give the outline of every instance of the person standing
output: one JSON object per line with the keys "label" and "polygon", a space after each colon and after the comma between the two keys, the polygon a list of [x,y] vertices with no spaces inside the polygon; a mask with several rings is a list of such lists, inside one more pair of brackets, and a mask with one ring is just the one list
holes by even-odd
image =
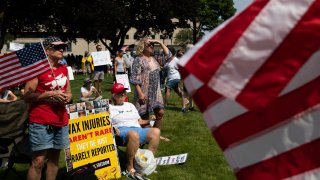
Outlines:
{"label": "person standing", "polygon": [[[99,94],[102,94],[102,83],[104,79],[104,72],[105,66],[103,65],[99,65],[101,66],[95,66],[94,69],[94,81],[95,81],[94,85]],[[102,50],[102,49],[101,45],[97,45],[96,48],[96,49],[98,52]]]}
{"label": "person standing", "polygon": [[92,73],[94,69],[92,57],[90,55],[88,51],[85,51],[84,55],[82,59],[82,70],[84,75],[84,79],[89,77],[91,80],[92,76]]}
{"label": "person standing", "polygon": [[137,52],[138,55],[133,62],[132,68],[132,72],[131,76],[130,81],[135,87],[134,96],[134,103],[142,119],[149,119],[149,113],[154,112],[156,119],[154,127],[161,129],[162,125],[163,118],[164,112],[164,107],[163,100],[160,87],[160,65],[155,59],[152,55],[154,54],[154,45],[159,43],[163,51],[164,55],[163,57],[167,60],[171,54],[168,49],[161,41],[147,38],[144,38],[138,43]]}
{"label": "person standing", "polygon": [[41,178],[41,172],[44,164],[47,160],[46,179],[56,179],[57,173],[59,169],[59,165],[60,151],[69,147],[69,142],[68,133],[69,129],[68,122],[68,117],[65,105],[70,102],[72,97],[70,84],[68,78],[68,74],[67,67],[58,63],[63,57],[63,53],[66,45],[59,37],[50,36],[44,40],[43,45],[52,69],[45,72],[33,79],[27,82],[25,86],[25,95],[24,97],[25,101],[31,104],[29,111],[29,140],[32,152],[32,162],[28,171],[27,180],[37,180]]}
{"label": "person standing", "polygon": [[125,58],[123,57],[124,51],[120,49],[119,51],[118,49],[117,56],[115,59],[114,66],[114,72],[116,72],[116,74],[124,74],[126,73],[126,69]]}
{"label": "person standing", "polygon": [[167,105],[169,100],[170,95],[172,90],[174,90],[178,95],[181,99],[181,101],[182,107],[181,112],[186,112],[186,98],[184,98],[184,94],[182,90],[181,90],[179,86],[180,84],[181,78],[180,74],[178,70],[178,63],[179,59],[175,56],[175,49],[172,47],[169,48],[170,51],[173,55],[166,63],[164,67],[164,69],[167,75],[167,80],[165,90],[165,105]]}
{"label": "person standing", "polygon": [[131,56],[131,52],[129,49],[123,56],[125,61],[126,67],[126,71],[128,75],[128,78],[130,78],[131,74],[131,69],[134,58]]}

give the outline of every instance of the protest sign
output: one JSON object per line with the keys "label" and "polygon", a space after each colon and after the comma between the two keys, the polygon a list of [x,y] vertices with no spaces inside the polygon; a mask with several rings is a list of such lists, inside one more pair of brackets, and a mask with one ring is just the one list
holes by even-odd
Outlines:
{"label": "protest sign", "polygon": [[157,165],[169,165],[176,164],[185,163],[187,159],[188,154],[186,153],[184,154],[175,155],[171,156],[159,157],[155,160],[157,160]]}
{"label": "protest sign", "polygon": [[68,74],[69,81],[70,80],[74,80],[73,70],[72,70],[71,66],[67,66]]}
{"label": "protest sign", "polygon": [[99,179],[111,179],[120,178],[121,174],[118,159],[117,152],[111,129],[112,129],[108,111],[109,105],[109,99],[104,99],[96,101],[83,102],[67,105],[66,107],[69,117],[69,129],[70,149],[65,149],[66,165],[68,171],[91,163],[95,169],[95,173]]}
{"label": "protest sign", "polygon": [[129,89],[125,91],[128,92],[126,93],[131,92],[130,84],[129,82],[128,75],[126,74],[117,74],[116,77],[116,82],[119,83],[123,84],[125,88],[127,88]]}
{"label": "protest sign", "polygon": [[93,62],[94,66],[107,65],[112,65],[112,64],[110,56],[110,52],[108,51],[101,51],[97,52],[92,52],[91,55],[93,59]]}
{"label": "protest sign", "polygon": [[108,112],[104,112],[97,114],[92,114],[87,116],[83,116],[69,121],[69,131],[70,147],[70,151],[66,150],[66,156],[67,170],[69,171],[75,168],[86,165],[91,163],[95,169],[95,175],[100,179],[111,179],[120,178],[121,174],[121,170],[119,164],[115,142],[113,138],[112,131],[111,121]]}

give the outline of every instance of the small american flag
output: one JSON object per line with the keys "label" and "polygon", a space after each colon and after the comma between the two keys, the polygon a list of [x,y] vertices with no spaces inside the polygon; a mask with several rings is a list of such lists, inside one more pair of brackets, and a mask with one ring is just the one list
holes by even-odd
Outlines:
{"label": "small american flag", "polygon": [[47,59],[41,43],[36,43],[15,52],[10,53],[0,57],[0,89],[7,89],[23,83],[30,80],[43,73],[51,69]]}
{"label": "small american flag", "polygon": [[235,173],[237,179],[250,180],[307,179],[320,179],[320,123],[319,119],[320,115],[320,53],[319,49],[320,45],[320,0],[255,0],[248,8],[206,36],[180,60],[181,72],[188,90],[192,95],[199,108],[203,113],[204,119]]}

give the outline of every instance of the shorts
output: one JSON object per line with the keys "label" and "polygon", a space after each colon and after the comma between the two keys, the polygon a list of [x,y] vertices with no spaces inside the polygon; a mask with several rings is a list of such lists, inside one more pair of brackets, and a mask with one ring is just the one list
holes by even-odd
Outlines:
{"label": "shorts", "polygon": [[104,71],[94,71],[94,80],[101,80],[99,79],[103,80],[104,78]]}
{"label": "shorts", "polygon": [[64,149],[69,148],[69,127],[68,125],[61,127],[57,127],[51,126],[51,130],[49,125],[46,125],[34,123],[30,123],[29,126],[29,140],[32,152],[33,151],[37,151],[49,149],[53,148],[54,149]]}
{"label": "shorts", "polygon": [[91,74],[92,72],[91,71],[91,67],[89,66],[85,66],[84,69],[83,73],[86,73]]}
{"label": "shorts", "polygon": [[147,141],[147,134],[151,128],[132,127],[118,127],[118,128],[120,131],[120,137],[123,143],[124,144],[128,143],[125,141],[127,140],[126,136],[129,131],[134,131],[138,133],[139,134],[139,138],[140,144],[145,144],[149,143]]}
{"label": "shorts", "polygon": [[175,79],[173,80],[167,81],[166,86],[166,87],[170,89],[174,89],[178,88],[180,81],[180,79]]}

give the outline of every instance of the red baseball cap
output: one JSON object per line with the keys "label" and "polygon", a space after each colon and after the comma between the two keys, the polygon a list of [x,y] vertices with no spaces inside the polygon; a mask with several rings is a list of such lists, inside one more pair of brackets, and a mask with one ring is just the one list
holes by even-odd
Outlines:
{"label": "red baseball cap", "polygon": [[128,90],[128,88],[125,88],[123,84],[119,83],[115,83],[112,87],[111,89],[111,93],[113,94],[117,94],[122,92],[126,90]]}

